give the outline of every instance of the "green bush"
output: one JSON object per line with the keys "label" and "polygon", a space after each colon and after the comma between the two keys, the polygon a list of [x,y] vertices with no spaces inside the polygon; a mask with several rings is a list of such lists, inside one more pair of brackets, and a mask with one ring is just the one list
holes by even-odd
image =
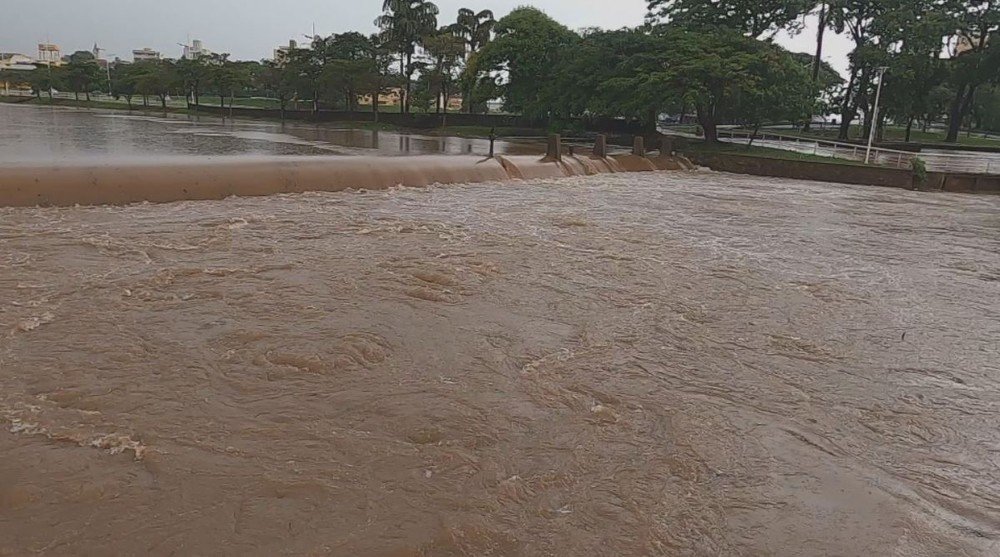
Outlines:
{"label": "green bush", "polygon": [[915,157],[912,162],[912,172],[918,183],[922,186],[926,184],[928,180],[928,173],[925,161],[919,157]]}

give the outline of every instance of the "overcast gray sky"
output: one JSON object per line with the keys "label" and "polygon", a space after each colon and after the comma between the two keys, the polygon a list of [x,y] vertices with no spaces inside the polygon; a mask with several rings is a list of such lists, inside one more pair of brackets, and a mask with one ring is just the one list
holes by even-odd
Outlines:
{"label": "overcast gray sky", "polygon": [[[35,55],[38,43],[48,39],[62,47],[64,55],[80,49],[90,50],[95,42],[112,54],[129,60],[133,49],[151,47],[170,57],[179,57],[181,48],[178,44],[189,38],[203,40],[206,48],[216,52],[227,52],[240,59],[259,59],[271,56],[274,48],[292,38],[302,41],[315,23],[317,32],[325,35],[350,30],[374,32],[373,22],[380,10],[382,0],[91,0],[85,2],[72,0],[28,1],[14,2],[17,7],[3,11],[4,21],[0,22],[0,51],[12,51]],[[520,5],[534,5],[571,28],[598,27],[611,29],[641,24],[646,11],[646,0],[435,0],[441,11],[441,21],[452,21],[459,8],[492,9],[498,18]],[[826,59],[843,71],[849,46],[842,38],[830,37]],[[813,30],[794,38],[782,37],[779,41],[791,50],[810,52],[815,48]]]}

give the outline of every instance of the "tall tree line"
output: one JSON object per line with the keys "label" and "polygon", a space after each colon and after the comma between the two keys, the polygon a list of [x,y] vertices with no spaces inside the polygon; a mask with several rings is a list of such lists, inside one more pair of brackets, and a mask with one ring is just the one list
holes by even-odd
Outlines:
{"label": "tall tree line", "polygon": [[[991,92],[1000,78],[1000,3],[996,0],[726,0],[707,2],[699,0],[650,0],[649,20],[691,28],[724,27],[748,36],[767,40],[779,31],[801,32],[803,16],[812,13],[817,15],[817,49],[813,69],[818,79],[825,31],[831,30],[847,37],[852,42],[847,79],[836,91],[833,100],[838,108],[841,139],[848,139],[852,123],[861,116],[865,132],[873,126],[883,127],[889,119],[907,127],[907,138],[916,121],[927,125],[943,119],[948,123],[947,141],[956,141],[962,125],[975,113],[977,92]],[[883,67],[886,71],[880,122],[873,122],[876,86]]]}
{"label": "tall tree line", "polygon": [[[489,100],[502,99],[506,111],[558,123],[578,116],[639,119],[652,127],[660,114],[694,115],[710,140],[722,122],[756,126],[776,120],[808,125],[814,115],[836,114],[841,138],[866,131],[893,123],[906,127],[908,140],[913,129],[946,122],[948,141],[956,141],[963,125],[993,125],[1000,74],[1000,0],[648,0],[648,17],[640,27],[610,31],[595,29],[571,30],[535,8],[522,7],[497,20],[490,10],[463,9],[449,19],[430,0],[383,0],[374,35],[351,32],[313,38],[312,43],[270,62],[239,62],[224,55],[174,62],[143,62],[113,67],[111,86],[116,95],[159,99],[164,106],[168,96],[181,96],[197,106],[205,96],[217,96],[223,106],[241,95],[257,94],[277,99],[282,111],[291,103],[354,110],[364,103],[379,111],[382,97],[393,94],[402,112],[448,112],[450,98],[460,97],[463,112],[482,111]],[[106,87],[100,69],[90,53],[75,53],[66,66],[37,73],[31,80],[38,95],[57,87],[83,95]],[[852,44],[846,75],[840,76],[823,61],[823,46],[829,30],[847,37]],[[814,56],[789,53],[774,42],[779,33],[802,33],[810,16],[815,20],[816,48]],[[884,68],[882,110],[875,111],[875,89]]]}

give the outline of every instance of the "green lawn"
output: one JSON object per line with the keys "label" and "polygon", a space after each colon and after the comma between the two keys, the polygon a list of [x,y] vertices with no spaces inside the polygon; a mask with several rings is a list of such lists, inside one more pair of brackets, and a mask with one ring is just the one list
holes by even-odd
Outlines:
{"label": "green lawn", "polygon": [[[43,95],[41,98],[31,98],[25,101],[23,97],[9,97],[10,102],[19,102],[23,104],[30,104],[46,106],[59,106],[121,110],[129,108],[127,102],[123,99],[119,101],[108,99],[86,101],[82,97],[80,101],[74,99],[58,97],[51,99]],[[167,111],[176,112],[186,111],[186,105],[168,102]],[[150,98],[148,110],[164,111],[158,98],[154,99]],[[132,98],[132,110],[140,110],[144,109],[141,98]],[[4,102],[5,98],[0,98],[0,102]]]}
{"label": "green lawn", "polygon": [[674,124],[672,125],[664,126],[664,129],[677,132],[691,134],[696,134],[701,127],[696,125],[682,124]]}
{"label": "green lawn", "polygon": [[[237,108],[249,108],[280,109],[280,103],[277,99],[259,98],[235,98],[233,106]],[[286,105],[286,110],[310,110],[312,106],[312,101],[307,100],[296,103],[289,101]],[[219,97],[205,96],[200,97],[200,103],[205,106],[219,106]],[[402,108],[398,105],[381,105],[378,110],[382,113],[399,113]],[[358,104],[357,110],[363,112],[371,112],[372,108],[370,104]],[[433,111],[422,111],[414,108],[413,113],[418,114],[432,113]],[[226,105],[228,108],[229,102],[227,98]]]}

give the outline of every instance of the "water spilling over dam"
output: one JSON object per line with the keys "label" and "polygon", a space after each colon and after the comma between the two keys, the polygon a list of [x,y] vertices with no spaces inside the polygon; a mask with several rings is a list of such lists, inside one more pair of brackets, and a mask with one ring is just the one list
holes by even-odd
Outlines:
{"label": "water spilling over dam", "polygon": [[782,181],[704,172],[615,174],[364,192],[312,193],[124,207],[0,208],[0,554],[252,554],[353,555],[994,555],[1000,536],[1000,485],[997,481],[1000,309],[1000,199]]}

